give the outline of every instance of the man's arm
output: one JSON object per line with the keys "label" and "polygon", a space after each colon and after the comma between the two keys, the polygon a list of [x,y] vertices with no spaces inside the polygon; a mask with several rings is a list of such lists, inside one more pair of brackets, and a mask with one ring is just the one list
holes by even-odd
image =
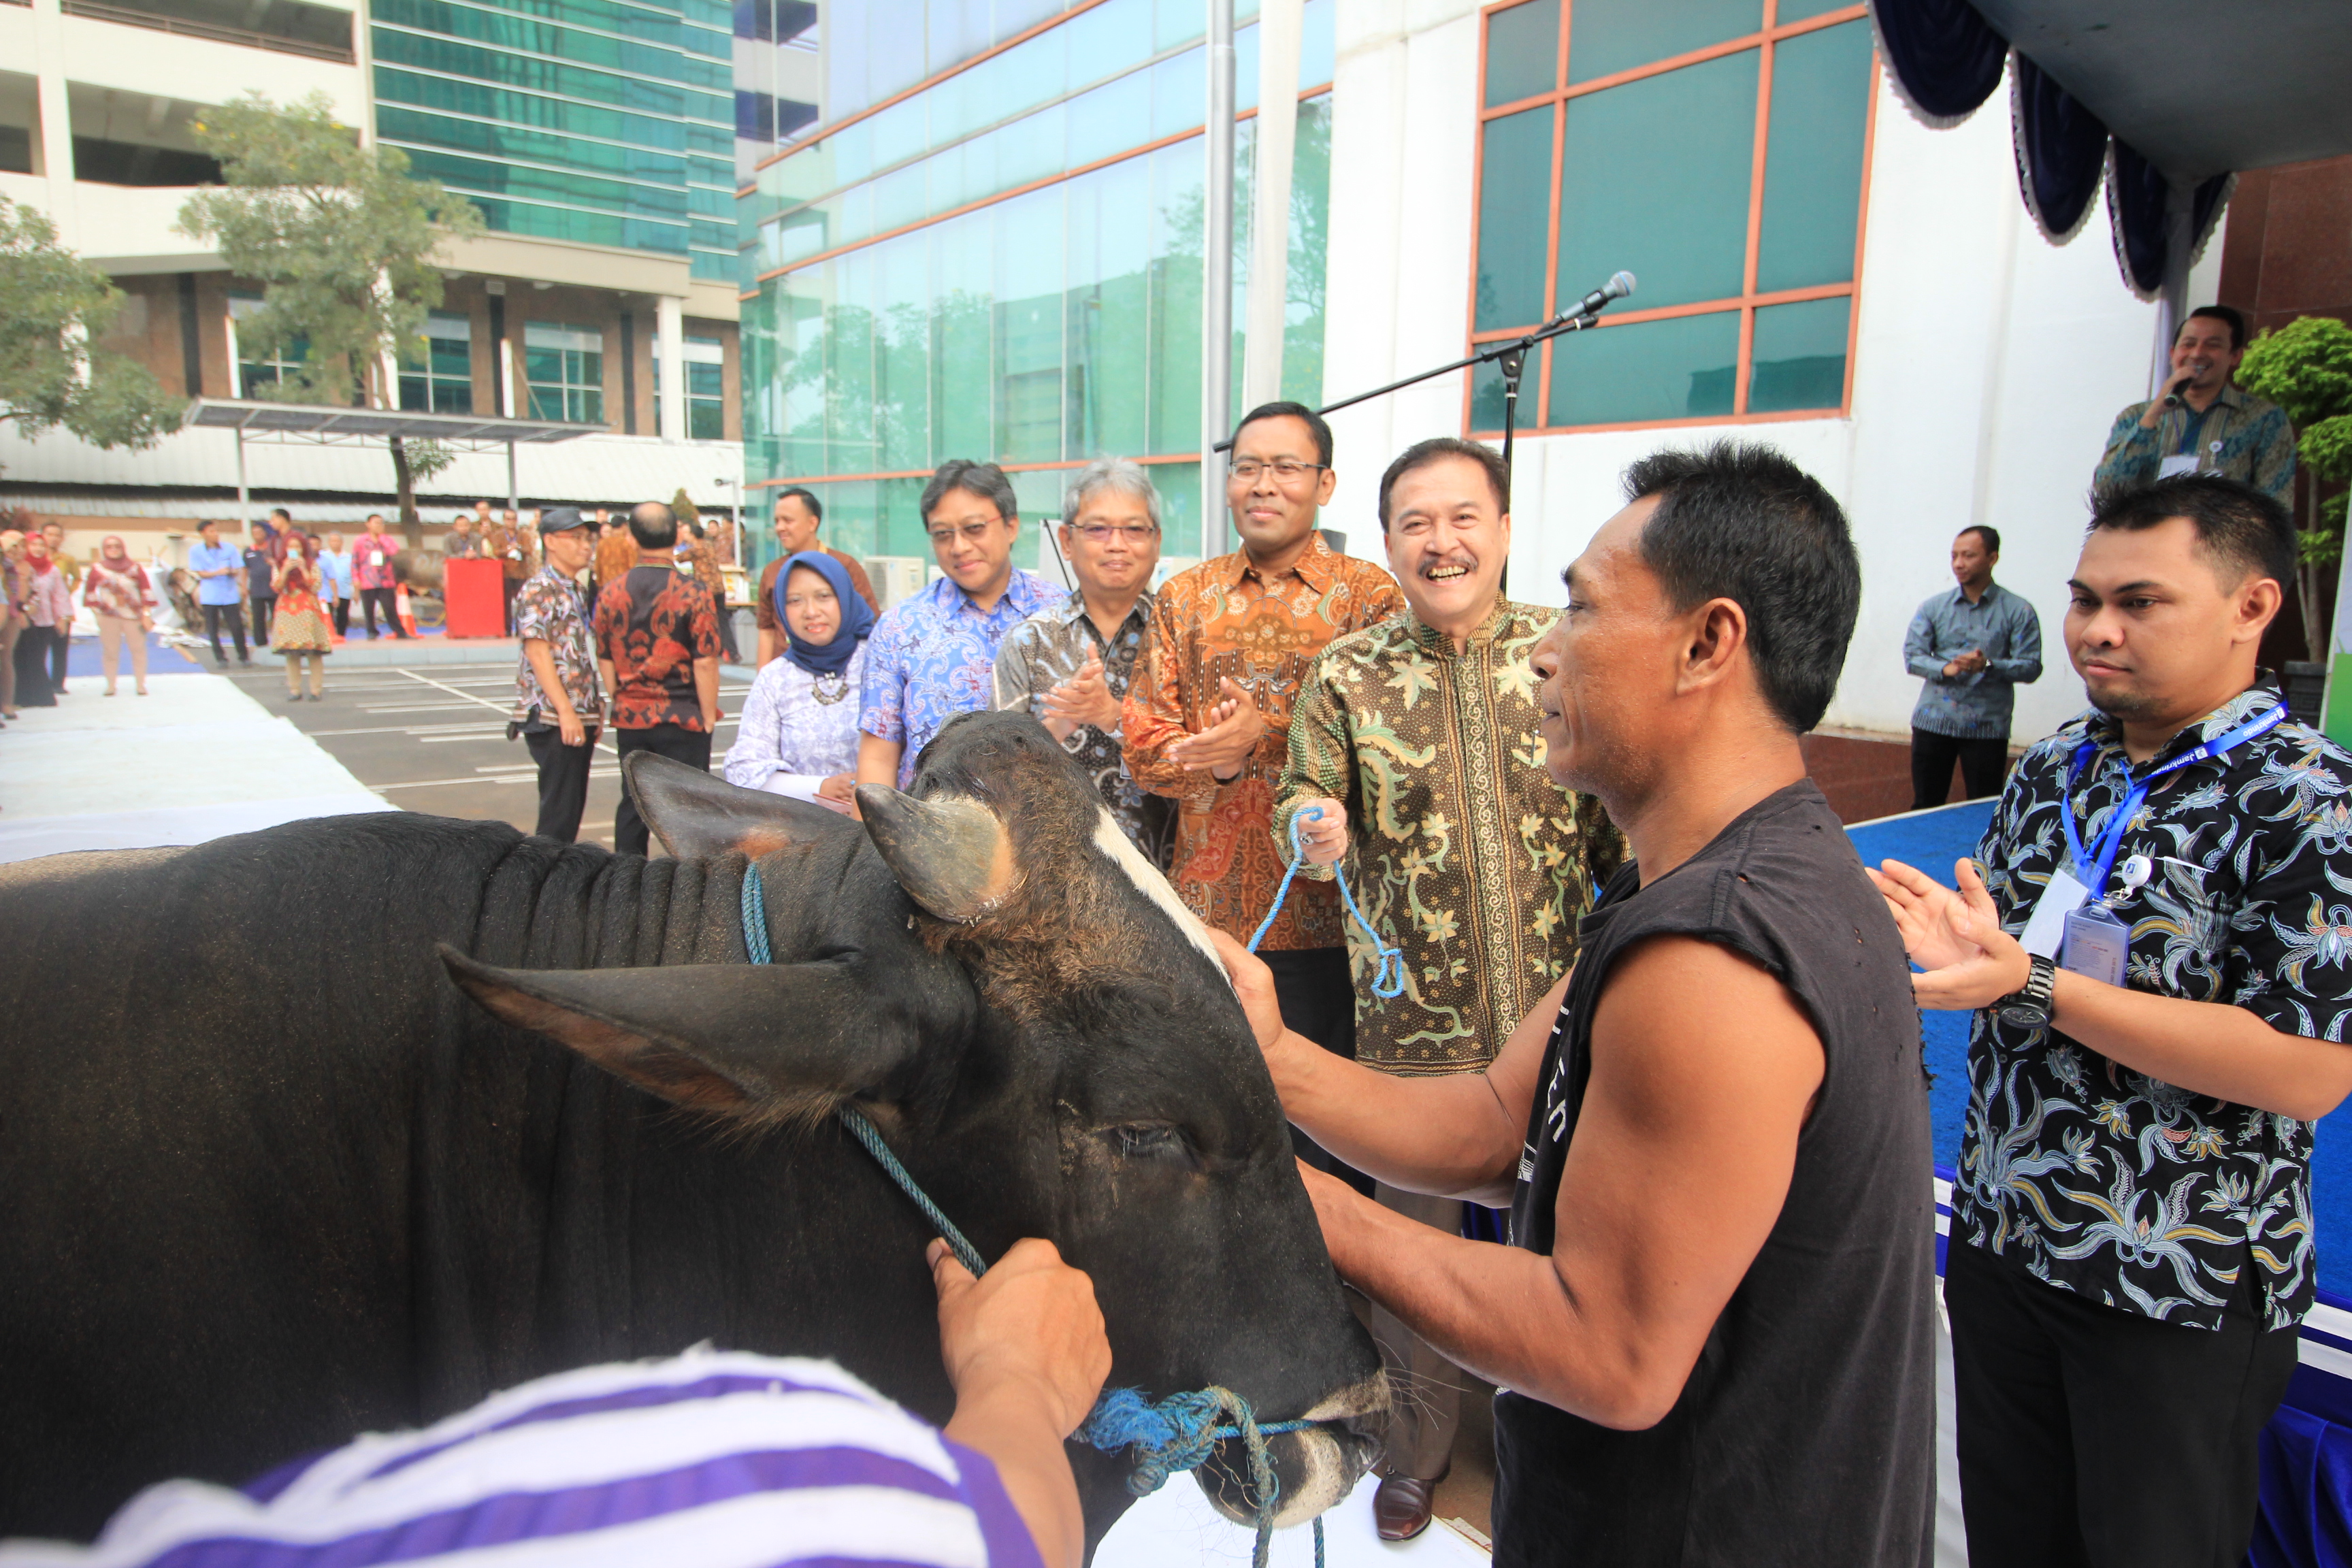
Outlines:
{"label": "man's arm", "polygon": [[545,637],[524,637],[521,647],[541,691],[554,709],[562,744],[571,748],[585,744],[587,732],[559,676],[551,654],[551,644]]}
{"label": "man's arm", "polygon": [[878,615],[882,611],[867,574],[860,563],[852,557],[842,562],[853,590]]}
{"label": "man's arm", "polygon": [[[2053,1027],[2124,1067],[2187,1091],[2306,1121],[2315,1121],[2336,1109],[2352,1090],[2352,1047],[2281,1029],[2244,1006],[2170,997],[2114,986],[2061,969],[2054,975]],[[2024,986],[2032,962],[2021,944],[2001,929],[1996,909],[1972,861],[1957,863],[1958,893],[1901,862],[1887,860],[1872,876],[1895,916],[1913,961],[1927,971],[1912,977],[1922,1007],[1962,1011],[1986,1006]]]}
{"label": "man's arm", "polygon": [[900,618],[895,613],[885,615],[868,637],[858,725],[860,732],[856,771],[857,782],[896,787],[907,734],[903,713],[905,676],[900,643]]}
{"label": "man's arm", "polygon": [[1483,1072],[1411,1079],[1382,1073],[1335,1055],[1284,1027],[1268,967],[1228,934],[1212,928],[1209,931],[1254,1027],[1287,1118],[1334,1155],[1398,1189],[1496,1203],[1508,1200],[1546,1043],[1569,981],[1563,975]]}
{"label": "man's arm", "polygon": [[1550,1257],[1466,1240],[1400,1217],[1319,1173],[1306,1173],[1338,1271],[1456,1363],[1499,1384],[1607,1426],[1633,1431],[1656,1425],[1678,1399],[1712,1327],[1770,1233],[1787,1197],[1799,1139],[1825,1069],[1821,1040],[1801,1008],[1775,978],[1727,949],[1694,938],[1658,937],[1621,958],[1592,1019],[1591,1072],[1555,1205],[1556,1240]]}
{"label": "man's arm", "polygon": [[1170,756],[1170,748],[1191,735],[1183,672],[1181,617],[1169,590],[1162,588],[1124,702],[1121,723],[1123,756],[1129,773],[1140,788],[1161,795],[1207,804],[1214,799],[1215,786],[1204,774],[1188,769]]}
{"label": "man's arm", "polygon": [[697,658],[693,664],[694,681],[703,721],[707,731],[714,731],[720,716],[719,704],[719,658],[716,654],[706,658]]}
{"label": "man's arm", "polygon": [[2292,506],[2292,488],[2296,468],[2296,452],[2293,430],[2284,412],[2273,408],[2263,416],[2264,427],[2256,437],[2252,483],[2283,504]]}
{"label": "man's arm", "polygon": [[[1319,656],[1293,713],[1287,742],[1286,764],[1277,783],[1269,828],[1279,857],[1286,864],[1292,857],[1290,832],[1293,816],[1308,805],[1327,802],[1324,820],[1305,826],[1307,832],[1349,834],[1352,825],[1355,774],[1352,744],[1346,711],[1325,671],[1324,657]],[[1347,851],[1344,836],[1328,859],[1310,845],[1301,874],[1317,879],[1332,880],[1338,858]]]}
{"label": "man's arm", "polygon": [[1913,618],[1906,631],[1904,646],[1906,667],[1909,674],[1933,681],[1949,679],[1945,672],[1945,661],[1933,656],[1933,624],[1924,606]]}
{"label": "man's arm", "polygon": [[2042,654],[2038,616],[2030,603],[2012,595],[2018,613],[2012,621],[2012,636],[2005,657],[1990,659],[1988,667],[1992,674],[2016,684],[2033,683],[2042,672]]}
{"label": "man's arm", "polygon": [[773,628],[763,625],[759,626],[757,634],[757,652],[758,667],[763,668],[780,654],[779,643],[781,635]]}
{"label": "man's arm", "polygon": [[2093,479],[2095,488],[2154,479],[2158,465],[2160,413],[2156,423],[2143,423],[2143,414],[2161,408],[2160,401],[2129,406],[2116,417]]}

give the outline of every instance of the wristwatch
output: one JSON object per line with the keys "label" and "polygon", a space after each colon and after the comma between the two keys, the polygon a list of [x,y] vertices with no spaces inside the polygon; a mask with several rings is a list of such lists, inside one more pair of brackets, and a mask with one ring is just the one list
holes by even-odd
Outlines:
{"label": "wristwatch", "polygon": [[2047,955],[2032,955],[2028,982],[2020,989],[1991,1004],[2002,1021],[2022,1027],[2046,1027],[2052,1018],[2055,961]]}

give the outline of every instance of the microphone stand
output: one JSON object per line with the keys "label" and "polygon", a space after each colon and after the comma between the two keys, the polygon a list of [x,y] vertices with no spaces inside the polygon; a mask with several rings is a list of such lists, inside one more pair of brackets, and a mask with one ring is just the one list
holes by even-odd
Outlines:
{"label": "microphone stand", "polygon": [[[1505,511],[1510,507],[1509,484],[1519,395],[1528,353],[1540,342],[1565,333],[1591,329],[1598,324],[1597,311],[1572,315],[1565,314],[1517,339],[1496,342],[1464,358],[1331,403],[1316,411],[1320,416],[1454,372],[1490,363],[1497,364],[1504,379],[1505,412],[1502,454],[1506,473]],[[1231,449],[1231,438],[1216,443],[1213,449],[1221,453]]]}

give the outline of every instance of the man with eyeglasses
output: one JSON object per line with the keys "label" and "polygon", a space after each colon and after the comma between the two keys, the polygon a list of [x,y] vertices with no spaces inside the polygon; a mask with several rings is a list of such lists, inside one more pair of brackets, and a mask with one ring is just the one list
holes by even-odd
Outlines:
{"label": "man with eyeglasses", "polygon": [[1011,563],[1019,531],[1016,499],[1008,477],[994,464],[952,458],[940,466],[922,493],[920,510],[942,577],[883,614],[868,637],[859,725],[858,781],[907,788],[923,748],[950,717],[991,707],[995,656],[1008,632],[1060,595],[1044,577]]}
{"label": "man with eyeglasses", "polygon": [[1102,458],[1082,468],[1066,491],[1059,541],[1079,584],[1066,599],[1031,616],[1006,637],[994,665],[994,707],[1025,710],[1040,720],[1094,781],[1108,810],[1145,857],[1165,870],[1171,839],[1173,803],[1140,789],[1126,768],[1122,752],[1121,705],[1149,628],[1154,602],[1147,592],[1160,555],[1159,497],[1142,468],[1123,458]]}
{"label": "man with eyeglasses", "polygon": [[[1291,710],[1326,646],[1405,609],[1397,584],[1376,565],[1332,552],[1317,533],[1318,512],[1335,489],[1331,430],[1318,414],[1295,402],[1277,402],[1252,409],[1234,432],[1225,497],[1242,547],[1171,577],[1157,597],[1144,668],[1129,689],[1122,715],[1127,766],[1140,785],[1180,803],[1171,879],[1187,905],[1207,923],[1246,942],[1271,908],[1287,860],[1271,837],[1275,788],[1286,769]],[[1339,901],[1334,884],[1298,879],[1261,944],[1286,1018],[1299,1034],[1343,1058],[1354,1056],[1355,1008]],[[1332,1169],[1327,1157],[1307,1144],[1308,1156]]]}

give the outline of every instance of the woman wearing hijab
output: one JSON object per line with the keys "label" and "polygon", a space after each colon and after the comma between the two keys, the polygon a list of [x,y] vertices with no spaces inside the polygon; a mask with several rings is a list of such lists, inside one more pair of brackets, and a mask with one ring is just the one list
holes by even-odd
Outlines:
{"label": "woman wearing hijab", "polygon": [[109,534],[101,542],[100,552],[85,575],[84,601],[98,624],[106,696],[117,695],[119,666],[127,645],[138,695],[147,696],[148,632],[152,628],[149,609],[156,599],[147,571],[131,557],[121,535]]}
{"label": "woman wearing hijab", "polygon": [[846,813],[852,808],[858,744],[857,717],[866,642],[877,618],[871,607],[854,592],[843,565],[819,550],[792,555],[774,583],[775,610],[790,638],[786,652],[760,670],[740,715],[738,738],[722,762],[722,775],[735,784],[808,799]]}
{"label": "woman wearing hijab", "polygon": [[57,697],[65,694],[62,679],[53,685],[49,668],[52,647],[69,634],[74,610],[66,577],[50,554],[45,539],[28,534],[23,540],[18,608],[26,623],[19,635],[12,656],[16,678],[16,700],[18,706],[55,706]]}
{"label": "woman wearing hijab", "polygon": [[283,554],[272,568],[271,580],[275,598],[269,634],[271,647],[285,657],[289,702],[302,700],[300,668],[306,658],[309,666],[310,700],[321,700],[323,687],[323,658],[332,650],[332,626],[318,595],[322,580],[317,539],[289,532],[279,537]]}

